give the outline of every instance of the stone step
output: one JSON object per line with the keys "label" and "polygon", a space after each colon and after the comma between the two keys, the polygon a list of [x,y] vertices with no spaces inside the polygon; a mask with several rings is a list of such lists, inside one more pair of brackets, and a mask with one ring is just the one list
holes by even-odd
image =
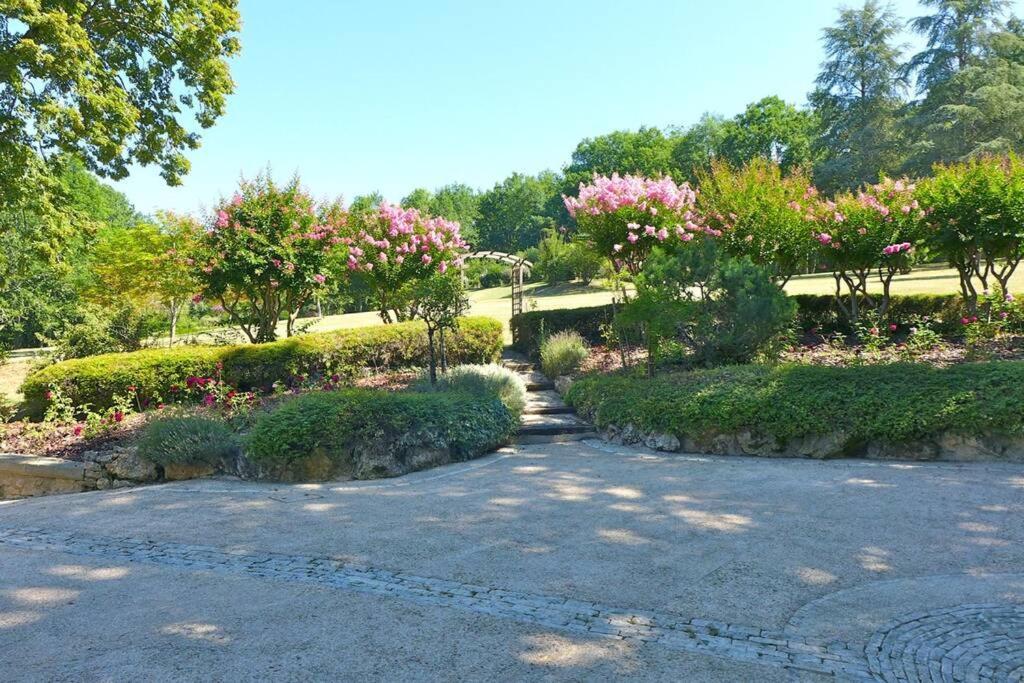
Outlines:
{"label": "stone step", "polygon": [[557,392],[550,390],[534,391],[528,394],[524,412],[524,414],[560,414],[573,412],[572,408],[566,405]]}
{"label": "stone step", "polygon": [[591,428],[589,424],[585,422],[573,413],[554,414],[524,414],[522,417],[522,428],[546,427],[555,428],[575,428],[582,427]]}
{"label": "stone step", "polygon": [[565,404],[559,405],[535,404],[527,403],[522,415],[561,415],[574,413],[573,409]]}
{"label": "stone step", "polygon": [[513,443],[523,445],[533,444],[562,443],[578,441],[586,439],[595,439],[599,438],[599,434],[590,430],[589,432],[580,432],[553,434],[520,433],[513,438]]}
{"label": "stone step", "polygon": [[520,376],[524,381],[527,387],[527,391],[532,392],[546,391],[553,390],[554,386],[553,382],[540,372],[534,371],[528,372],[519,372]]}
{"label": "stone step", "polygon": [[533,365],[525,361],[507,360],[502,360],[502,366],[510,370],[518,372],[529,372],[535,369]]}

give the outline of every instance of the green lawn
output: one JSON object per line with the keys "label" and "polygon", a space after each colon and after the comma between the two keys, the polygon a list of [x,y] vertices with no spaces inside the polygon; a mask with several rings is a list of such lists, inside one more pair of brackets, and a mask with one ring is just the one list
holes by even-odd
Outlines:
{"label": "green lawn", "polygon": [[[894,294],[946,294],[959,292],[959,282],[956,270],[942,266],[920,266],[907,275],[894,278],[892,290]],[[835,283],[832,275],[828,273],[794,277],[785,287],[788,294],[830,294],[834,292]],[[1011,291],[1016,292],[1024,291],[1024,267],[1017,270],[1011,280]],[[880,291],[881,287],[876,276],[869,282],[869,291]]]}

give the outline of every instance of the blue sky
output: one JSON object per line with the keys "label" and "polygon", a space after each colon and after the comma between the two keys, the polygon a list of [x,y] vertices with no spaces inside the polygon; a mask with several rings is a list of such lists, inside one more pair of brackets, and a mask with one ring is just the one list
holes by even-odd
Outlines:
{"label": "blue sky", "polygon": [[[243,51],[231,66],[237,85],[226,115],[204,135],[202,148],[190,154],[193,169],[181,187],[167,188],[154,168],[135,168],[130,178],[116,184],[144,213],[159,209],[195,211],[230,193],[241,174],[252,175],[269,165],[278,178],[299,172],[306,187],[319,197],[352,196],[378,190],[395,202],[415,187],[433,188],[456,181],[487,189],[510,173],[562,168],[581,138],[644,125],[688,125],[706,111],[733,115],[749,103],[772,93],[802,105],[822,59],[821,29],[835,20],[839,4],[824,0],[588,0],[403,0],[241,0]],[[915,0],[895,0],[894,8],[906,18],[922,13]]]}

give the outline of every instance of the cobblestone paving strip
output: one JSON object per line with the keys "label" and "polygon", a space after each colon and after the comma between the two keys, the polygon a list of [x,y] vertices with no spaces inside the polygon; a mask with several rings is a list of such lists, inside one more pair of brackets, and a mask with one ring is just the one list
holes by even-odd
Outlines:
{"label": "cobblestone paving strip", "polygon": [[883,681],[915,681],[1019,683],[1024,680],[1024,606],[988,604],[968,604],[939,610],[908,615],[888,624],[876,633],[866,647],[871,670]]}
{"label": "cobblestone paving strip", "polygon": [[873,680],[865,657],[848,643],[795,640],[775,631],[702,619],[690,619],[669,613],[625,609],[597,603],[423,577],[349,564],[327,557],[265,553],[232,553],[214,547],[126,538],[100,537],[30,528],[0,528],[0,547],[57,552],[81,556],[94,556],[121,561],[311,584],[390,597],[498,617],[577,634],[617,639],[640,645],[650,645],[782,668],[830,674],[842,680]]}

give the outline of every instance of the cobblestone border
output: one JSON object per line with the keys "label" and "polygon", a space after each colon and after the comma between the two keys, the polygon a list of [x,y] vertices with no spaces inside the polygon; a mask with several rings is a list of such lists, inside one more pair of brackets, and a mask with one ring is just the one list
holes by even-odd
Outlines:
{"label": "cobblestone border", "polygon": [[1018,683],[1024,680],[1024,607],[1015,605],[985,604],[968,604],[934,611],[917,613],[889,622],[873,636],[865,648],[872,672],[885,681],[931,681],[944,683],[990,681],[994,683]]}
{"label": "cobblestone border", "polygon": [[362,593],[393,597],[422,604],[452,608],[578,634],[622,640],[640,646],[650,645],[787,669],[816,672],[854,681],[875,680],[862,653],[848,643],[789,638],[777,631],[702,619],[688,619],[673,613],[626,609],[592,602],[506,590],[353,565],[329,557],[264,553],[230,553],[215,547],[127,538],[101,537],[31,528],[0,528],[0,547],[57,552],[83,556],[94,556],[121,561],[318,585]]}

